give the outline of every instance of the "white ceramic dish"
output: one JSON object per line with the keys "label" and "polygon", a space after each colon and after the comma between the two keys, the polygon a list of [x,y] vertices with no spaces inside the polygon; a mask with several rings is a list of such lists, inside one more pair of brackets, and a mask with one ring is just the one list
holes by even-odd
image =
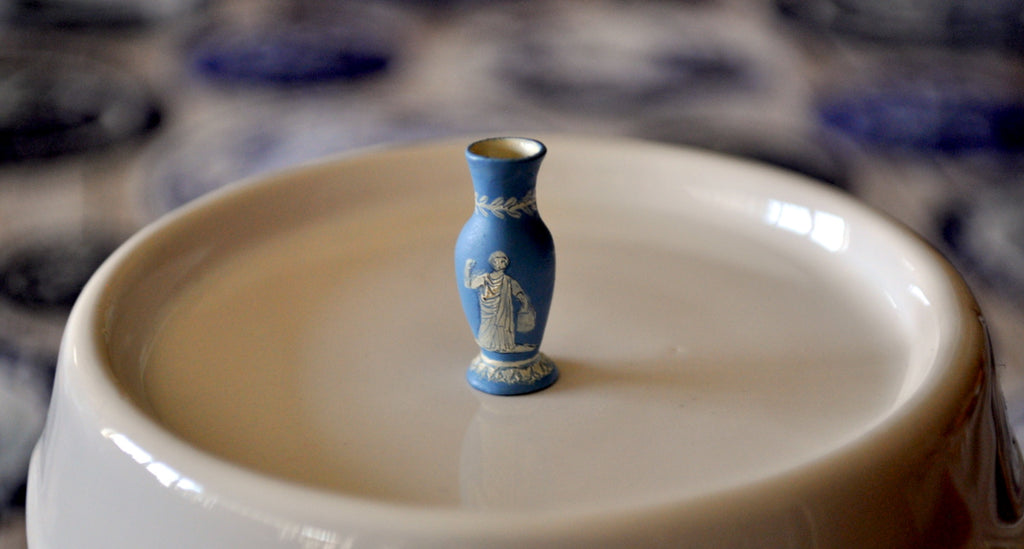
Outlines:
{"label": "white ceramic dish", "polygon": [[556,239],[560,274],[544,348],[564,372],[555,386],[533,396],[497,397],[474,392],[461,377],[475,350],[459,311],[450,248],[473,203],[462,151],[469,138],[345,157],[235,186],[163,218],[120,248],[85,289],[68,323],[49,421],[32,461],[27,529],[32,549],[172,547],[602,547],[647,546],[869,547],[966,546],[1021,540],[1019,452],[1008,431],[977,307],[958,275],[916,236],[838,192],[782,172],[709,154],[633,141],[551,136],[538,187],[540,208]]}

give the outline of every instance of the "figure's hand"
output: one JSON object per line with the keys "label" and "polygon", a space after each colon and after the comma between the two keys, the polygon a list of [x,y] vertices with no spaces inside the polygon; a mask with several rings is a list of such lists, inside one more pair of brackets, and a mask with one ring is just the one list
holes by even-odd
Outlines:
{"label": "figure's hand", "polygon": [[465,264],[465,268],[467,272],[474,268],[476,264],[475,260],[473,259],[467,259]]}

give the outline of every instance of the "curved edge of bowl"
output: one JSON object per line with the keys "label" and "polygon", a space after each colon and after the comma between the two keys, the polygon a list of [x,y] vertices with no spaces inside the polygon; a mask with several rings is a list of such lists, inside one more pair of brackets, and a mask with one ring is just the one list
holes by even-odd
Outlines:
{"label": "curved edge of bowl", "polygon": [[[992,520],[989,489],[967,494],[974,474],[996,483],[986,441],[998,436],[997,387],[979,307],[962,279],[940,255],[906,229],[830,189],[818,188],[807,192],[824,193],[912,240],[946,284],[957,314],[947,359],[919,392],[871,433],[806,467],[742,487],[681,502],[628,510],[597,509],[557,514],[424,509],[383,504],[305,488],[240,469],[192,447],[166,431],[143,412],[107,365],[101,326],[110,306],[112,282],[132,260],[132,253],[176,225],[278,184],[298,173],[310,174],[359,157],[353,153],[217,192],[163,218],[133,237],[95,274],[73,310],[63,342],[59,369],[48,423],[33,458],[29,495],[29,539],[34,549],[64,547],[73,538],[77,547],[108,547],[112,529],[130,546],[183,546],[199,531],[253,547],[343,546],[346,540],[380,546],[414,539],[422,547],[475,546],[558,546],[570,543],[612,547],[641,540],[650,546],[710,543],[724,545],[757,539],[774,541],[812,539],[820,546],[893,546],[892,539],[913,546],[930,536],[943,505],[961,503],[971,524],[982,524],[981,534],[1021,536],[1021,525]],[[374,150],[385,155],[420,147],[462,150],[465,139]],[[550,135],[541,139],[554,144],[582,138]],[[157,508],[141,509],[138,497],[160,502]],[[646,141],[622,140],[626,147],[652,147]],[[181,473],[178,463],[187,463],[200,474]],[[881,459],[893,465],[885,471],[871,465]],[[119,525],[105,523],[101,516],[120,516]],[[882,537],[863,537],[868,524]]]}

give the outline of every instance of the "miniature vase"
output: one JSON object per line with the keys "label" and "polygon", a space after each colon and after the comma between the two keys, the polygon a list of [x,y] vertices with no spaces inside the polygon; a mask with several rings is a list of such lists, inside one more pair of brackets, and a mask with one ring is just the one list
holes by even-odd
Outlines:
{"label": "miniature vase", "polygon": [[555,253],[552,235],[538,213],[535,189],[538,172],[547,148],[537,140],[514,137],[474,141],[465,152],[475,193],[474,211],[459,235],[455,249],[455,265],[457,285],[466,317],[480,351],[467,370],[467,379],[473,387],[489,394],[510,395],[530,393],[550,386],[559,377],[555,364],[539,350],[548,318],[555,278]]}

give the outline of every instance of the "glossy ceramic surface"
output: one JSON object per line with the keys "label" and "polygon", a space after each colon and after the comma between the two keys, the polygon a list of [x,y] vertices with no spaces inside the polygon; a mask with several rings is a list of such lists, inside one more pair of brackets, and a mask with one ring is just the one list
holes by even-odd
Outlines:
{"label": "glossy ceramic surface", "polygon": [[1019,454],[1008,432],[977,305],[955,272],[917,237],[832,189],[774,170],[721,157],[633,141],[541,136],[550,149],[539,187],[547,222],[559,243],[559,279],[544,349],[563,369],[559,383],[542,392],[512,399],[473,392],[462,379],[466,358],[475,352],[451,284],[451,247],[466,216],[465,138],[338,159],[233,187],[159,221],[127,243],[94,277],[77,304],[67,328],[49,421],[33,459],[28,507],[28,536],[33,549],[136,547],[608,547],[639,546],[880,547],[969,546],[1021,540]]}

